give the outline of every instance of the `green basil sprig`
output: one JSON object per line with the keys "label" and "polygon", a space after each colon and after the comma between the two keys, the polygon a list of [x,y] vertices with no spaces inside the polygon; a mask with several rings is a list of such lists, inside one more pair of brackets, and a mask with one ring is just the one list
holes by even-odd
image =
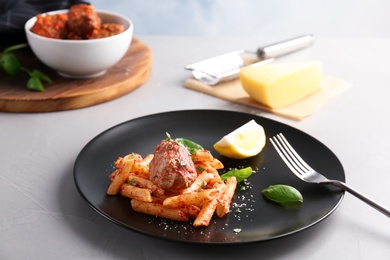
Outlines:
{"label": "green basil sprig", "polygon": [[271,185],[267,188],[262,191],[262,193],[266,198],[283,206],[289,208],[294,208],[301,205],[303,202],[303,197],[301,193],[295,188],[291,186],[280,184],[276,184],[278,185]]}
{"label": "green basil sprig", "polygon": [[[180,144],[187,148],[187,149],[191,154],[195,154],[196,152],[200,150],[204,150],[204,148],[199,144],[195,142],[185,138],[177,138],[173,141],[175,141]],[[166,132],[167,138],[167,140],[173,140],[168,132]]]}
{"label": "green basil sprig", "polygon": [[44,91],[43,83],[52,83],[50,77],[49,77],[38,70],[31,71],[21,66],[20,62],[14,54],[13,51],[24,48],[28,46],[27,44],[19,44],[17,45],[11,46],[5,49],[0,55],[0,64],[1,68],[5,71],[5,73],[11,76],[15,76],[21,71],[26,72],[29,76],[29,78],[26,85],[27,89],[34,91],[40,91],[40,92]]}
{"label": "green basil sprig", "polygon": [[40,91],[40,92],[44,91],[44,88],[43,83],[52,83],[52,81],[49,77],[38,70],[36,70],[30,71],[22,67],[21,70],[25,71],[30,77],[28,81],[27,82],[27,89],[34,91]]}
{"label": "green basil sprig", "polygon": [[200,150],[204,150],[204,149],[201,145],[197,144],[197,143],[185,138],[177,138],[174,140],[188,149],[188,150],[191,154],[195,154],[196,152]]}
{"label": "green basil sprig", "polygon": [[15,76],[20,70],[20,63],[16,56],[11,52],[14,49],[9,47],[2,53],[0,53],[0,62],[1,66],[6,73],[11,76]]}
{"label": "green basil sprig", "polygon": [[238,183],[246,179],[252,175],[252,169],[250,166],[245,168],[239,169],[231,170],[225,173],[220,176],[222,180],[226,181],[229,177],[235,176]]}

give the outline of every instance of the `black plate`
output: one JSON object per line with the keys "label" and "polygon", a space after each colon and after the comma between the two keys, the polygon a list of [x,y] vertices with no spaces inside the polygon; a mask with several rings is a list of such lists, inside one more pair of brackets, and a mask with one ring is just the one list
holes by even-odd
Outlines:
{"label": "black plate", "polygon": [[[258,116],[237,112],[213,110],[190,110],[161,113],[134,119],[110,128],[93,139],[83,148],[76,160],[74,168],[74,179],[78,190],[91,207],[112,222],[121,226],[140,233],[160,238],[177,241],[221,244],[253,242],[274,239],[295,233],[311,227],[331,214],[341,202],[345,192],[329,186],[304,183],[294,176],[280,158],[269,141],[259,155],[245,160],[233,160],[218,155],[211,146],[225,135],[252,119],[264,127],[267,136],[270,137],[281,132],[312,167],[330,178],[345,181],[344,169],[337,157],[319,141],[301,131],[284,124]],[[231,167],[251,166],[256,172],[248,180],[247,185],[250,189],[237,191],[229,214],[222,218],[214,217],[208,227],[193,227],[191,223],[173,221],[139,213],[132,210],[128,199],[118,196],[107,196],[105,192],[110,183],[109,176],[113,169],[113,162],[120,156],[135,152],[144,156],[153,152],[156,145],[166,138],[166,131],[173,137],[184,137],[201,144],[223,162],[226,170]],[[265,199],[260,191],[272,184],[287,184],[296,188],[303,194],[304,202],[299,209],[286,209]],[[235,228],[240,228],[241,232],[235,233]],[[241,212],[237,213],[238,208]]]}

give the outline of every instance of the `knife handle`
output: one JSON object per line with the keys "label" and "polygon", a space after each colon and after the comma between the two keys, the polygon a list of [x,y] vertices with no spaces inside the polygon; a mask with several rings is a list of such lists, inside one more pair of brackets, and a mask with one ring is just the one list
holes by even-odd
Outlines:
{"label": "knife handle", "polygon": [[258,48],[257,53],[258,57],[261,59],[273,58],[291,53],[304,48],[307,47],[312,44],[314,40],[314,36],[312,35],[305,35],[303,36],[302,36],[285,41],[270,45],[264,47]]}

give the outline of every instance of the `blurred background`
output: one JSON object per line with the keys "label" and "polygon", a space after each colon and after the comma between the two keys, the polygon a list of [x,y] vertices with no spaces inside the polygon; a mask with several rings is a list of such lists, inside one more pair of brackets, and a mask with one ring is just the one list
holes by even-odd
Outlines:
{"label": "blurred background", "polygon": [[98,9],[104,9],[121,13],[129,17],[135,25],[135,35],[177,35],[200,36],[255,36],[271,38],[284,38],[288,35],[298,35],[306,33],[312,33],[320,37],[390,37],[390,0],[344,0],[340,1],[324,0],[203,0],[116,0],[112,1],[104,0],[91,0],[90,2]]}

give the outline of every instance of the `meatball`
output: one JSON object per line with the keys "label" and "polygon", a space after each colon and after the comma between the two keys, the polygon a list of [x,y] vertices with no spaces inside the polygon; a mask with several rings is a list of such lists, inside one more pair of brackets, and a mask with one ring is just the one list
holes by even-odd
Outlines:
{"label": "meatball", "polygon": [[61,39],[77,40],[96,39],[108,37],[121,33],[125,30],[124,26],[120,24],[110,23],[105,23],[103,24],[101,19],[95,11],[94,7],[92,5],[84,4],[77,4],[72,6],[67,13],[50,15],[48,14],[43,15],[39,14],[36,16],[37,20],[31,30],[32,32],[45,37]]}
{"label": "meatball", "polygon": [[81,4],[77,4],[72,6],[69,10],[68,15],[68,27],[70,31],[74,34],[71,38],[76,38],[76,35],[82,39],[90,39],[93,34],[95,30],[100,30],[101,26],[101,20],[95,11],[93,5]]}
{"label": "meatball", "polygon": [[101,29],[99,30],[94,30],[93,35],[92,33],[91,39],[94,39],[103,38],[115,35],[120,33],[124,31],[124,26],[120,24],[107,23],[101,25]]}
{"label": "meatball", "polygon": [[154,157],[150,163],[149,167],[150,173],[150,180],[162,189],[174,192],[185,188],[192,183],[193,183],[197,176],[194,164],[187,149],[176,142],[172,140],[164,140],[155,148]]}

